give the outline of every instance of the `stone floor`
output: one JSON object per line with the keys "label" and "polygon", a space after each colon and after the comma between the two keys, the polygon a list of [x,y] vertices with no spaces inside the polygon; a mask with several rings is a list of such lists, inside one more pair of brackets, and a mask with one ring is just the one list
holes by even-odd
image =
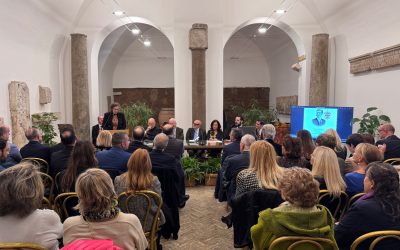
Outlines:
{"label": "stone floor", "polygon": [[163,249],[170,250],[176,250],[180,249],[189,250],[217,250],[234,249],[233,244],[233,233],[232,229],[227,229],[225,224],[220,221],[221,216],[226,214],[226,203],[220,203],[213,197],[214,187],[206,186],[197,186],[199,187],[187,188],[187,192],[190,196],[190,198],[183,209],[180,210],[180,222],[181,226],[178,240],[168,240],[162,239]]}

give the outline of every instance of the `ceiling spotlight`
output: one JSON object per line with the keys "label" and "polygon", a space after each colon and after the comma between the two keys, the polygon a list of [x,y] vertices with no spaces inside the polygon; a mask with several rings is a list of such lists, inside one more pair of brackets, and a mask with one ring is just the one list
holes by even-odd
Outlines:
{"label": "ceiling spotlight", "polygon": [[258,30],[258,32],[262,34],[266,33],[267,29],[267,27],[263,26],[261,26]]}
{"label": "ceiling spotlight", "polygon": [[149,39],[145,39],[143,43],[143,44],[147,47],[151,46],[151,41]]}
{"label": "ceiling spotlight", "polygon": [[141,32],[140,29],[136,28],[134,28],[130,31],[135,35],[137,35]]}
{"label": "ceiling spotlight", "polygon": [[125,14],[125,12],[120,10],[116,10],[118,11],[114,11],[113,14],[116,16],[121,16]]}
{"label": "ceiling spotlight", "polygon": [[280,9],[273,11],[277,14],[281,14],[279,15],[284,14],[287,12],[287,11],[283,9]]}

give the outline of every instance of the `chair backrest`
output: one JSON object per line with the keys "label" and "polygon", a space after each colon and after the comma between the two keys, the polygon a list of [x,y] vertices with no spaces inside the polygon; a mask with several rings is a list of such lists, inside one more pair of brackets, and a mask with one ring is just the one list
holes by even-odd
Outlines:
{"label": "chair backrest", "polygon": [[139,219],[142,225],[143,230],[149,241],[150,249],[156,249],[156,243],[159,220],[161,208],[163,203],[161,197],[156,193],[152,191],[148,190],[141,190],[143,191],[125,192],[121,193],[118,198],[119,205],[122,211],[135,214]]}
{"label": "chair backrest", "polygon": [[71,216],[74,216],[79,215],[79,211],[74,209],[74,208],[78,203],[78,197],[76,192],[70,192],[66,193],[62,193],[57,196],[54,201],[54,210],[58,213],[60,217],[62,222],[67,218]]}
{"label": "chair backrest", "polygon": [[45,173],[41,172],[39,173],[41,176],[42,180],[45,190],[44,195],[51,203],[53,199],[54,189],[54,182],[53,178],[49,175]]}
{"label": "chair backrest", "polygon": [[316,250],[321,250],[330,249],[334,250],[338,249],[337,245],[331,240],[326,238],[321,238],[301,236],[284,236],[277,238],[273,241],[269,247],[269,250],[280,249],[295,250],[299,249]]}
{"label": "chair backrest", "polygon": [[361,197],[367,193],[359,193],[355,195],[354,195],[351,197],[349,199],[345,207],[345,208],[341,214],[340,219],[342,219],[345,214],[350,207]]}
{"label": "chair backrest", "polygon": [[108,168],[100,168],[103,170],[107,172],[113,181],[114,181],[115,177],[116,177],[120,175],[121,175],[121,173],[118,169]]}
{"label": "chair backrest", "polygon": [[386,160],[383,162],[386,163],[393,165],[400,165],[400,158],[391,158]]}
{"label": "chair backrest", "polygon": [[398,246],[397,244],[395,248],[390,247],[390,248],[386,247],[381,249],[399,249],[400,245],[400,231],[394,230],[389,230],[385,231],[378,231],[367,233],[359,237],[353,242],[351,246],[351,250],[356,250],[358,246],[364,242],[373,238],[376,238],[370,243],[369,248],[369,250],[374,250],[377,245],[378,244],[385,239],[391,238],[392,239],[396,239],[398,242]]}
{"label": "chair backrest", "polygon": [[334,197],[327,191],[329,190],[320,190],[318,201],[319,204],[324,206],[327,207],[337,222],[341,217],[341,215],[345,209],[346,206],[348,201],[348,195],[344,192],[342,191],[340,196],[338,197]]}
{"label": "chair backrest", "polygon": [[33,163],[35,165],[39,167],[41,172],[48,174],[49,172],[49,165],[47,161],[43,159],[39,158],[31,157],[26,157],[28,158],[23,158],[22,161],[29,161]]}
{"label": "chair backrest", "polygon": [[40,250],[44,250],[48,249],[44,247],[34,243],[0,243],[0,249],[5,249],[12,250],[23,249]]}
{"label": "chair backrest", "polygon": [[45,197],[43,197],[41,207],[39,208],[44,209],[52,209],[52,206],[50,201]]}

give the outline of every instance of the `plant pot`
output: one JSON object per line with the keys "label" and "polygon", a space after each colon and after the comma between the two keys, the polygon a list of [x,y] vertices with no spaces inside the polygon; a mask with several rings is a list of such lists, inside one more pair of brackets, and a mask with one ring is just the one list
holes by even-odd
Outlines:
{"label": "plant pot", "polygon": [[217,181],[217,176],[219,175],[215,174],[206,174],[205,177],[205,185],[208,186],[215,186]]}
{"label": "plant pot", "polygon": [[192,177],[186,177],[185,180],[185,187],[192,187],[196,186],[196,180]]}

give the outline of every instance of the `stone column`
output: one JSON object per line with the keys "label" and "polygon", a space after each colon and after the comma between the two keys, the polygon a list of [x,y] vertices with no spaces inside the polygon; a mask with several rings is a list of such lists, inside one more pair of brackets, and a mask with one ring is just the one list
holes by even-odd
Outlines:
{"label": "stone column", "polygon": [[205,58],[206,50],[208,47],[208,26],[205,24],[200,24],[196,23],[198,24],[193,24],[189,34],[189,48],[192,52],[192,120],[198,119],[202,121],[202,127],[205,128],[206,118],[206,71]]}
{"label": "stone column", "polygon": [[329,38],[329,34],[317,34],[312,36],[312,44],[311,67],[310,81],[309,100],[309,105],[318,106],[323,106],[328,104],[328,54]]}
{"label": "stone column", "polygon": [[87,49],[87,36],[83,34],[71,34],[71,53],[72,97],[73,124],[76,134],[80,140],[90,140],[90,128],[89,105],[88,77]]}
{"label": "stone column", "polygon": [[25,131],[29,128],[30,124],[30,112],[29,89],[25,82],[12,81],[8,86],[9,94],[9,103],[11,115],[12,142],[20,148],[26,144]]}

